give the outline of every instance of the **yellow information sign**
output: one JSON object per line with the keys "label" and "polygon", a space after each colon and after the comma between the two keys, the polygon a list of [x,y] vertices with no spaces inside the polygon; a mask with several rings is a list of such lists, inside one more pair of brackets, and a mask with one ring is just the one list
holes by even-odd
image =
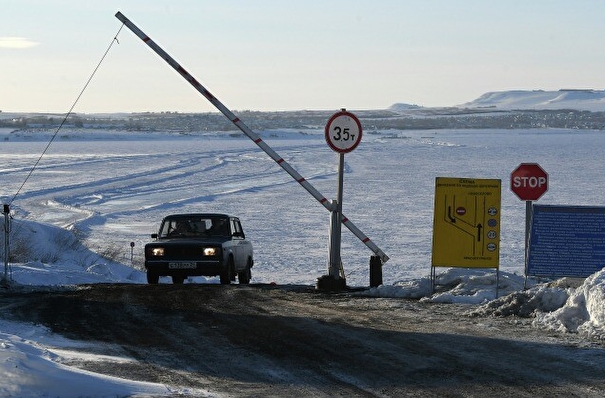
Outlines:
{"label": "yellow information sign", "polygon": [[500,227],[501,192],[501,179],[491,179],[452,178],[436,177],[432,256],[432,267],[495,268],[499,267]]}

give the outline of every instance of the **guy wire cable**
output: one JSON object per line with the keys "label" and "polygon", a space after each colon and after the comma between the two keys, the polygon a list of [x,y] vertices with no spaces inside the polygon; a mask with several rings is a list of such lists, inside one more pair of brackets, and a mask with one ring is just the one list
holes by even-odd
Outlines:
{"label": "guy wire cable", "polygon": [[29,172],[21,185],[9,203],[9,207],[19,194],[31,176],[45,154],[70,115],[94,76],[110,50],[117,41],[119,45],[118,36],[125,24],[123,23],[114,37],[90,76],[67,113],[64,117],[39,157]]}

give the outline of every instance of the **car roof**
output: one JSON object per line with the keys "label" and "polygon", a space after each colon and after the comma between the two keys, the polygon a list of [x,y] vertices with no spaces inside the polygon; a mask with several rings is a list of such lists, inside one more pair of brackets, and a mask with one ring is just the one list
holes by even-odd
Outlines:
{"label": "car roof", "polygon": [[233,217],[226,214],[218,213],[183,213],[181,214],[174,214],[164,217],[164,219],[177,218],[187,218],[191,217],[200,218],[236,218],[238,217]]}

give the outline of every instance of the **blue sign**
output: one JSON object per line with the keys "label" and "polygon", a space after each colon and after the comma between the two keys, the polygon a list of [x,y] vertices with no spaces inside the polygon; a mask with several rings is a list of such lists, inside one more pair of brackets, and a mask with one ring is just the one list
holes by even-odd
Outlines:
{"label": "blue sign", "polygon": [[577,206],[533,205],[533,211],[530,235],[528,258],[526,266],[526,275],[531,276],[560,277],[588,277],[605,267],[605,207]]}

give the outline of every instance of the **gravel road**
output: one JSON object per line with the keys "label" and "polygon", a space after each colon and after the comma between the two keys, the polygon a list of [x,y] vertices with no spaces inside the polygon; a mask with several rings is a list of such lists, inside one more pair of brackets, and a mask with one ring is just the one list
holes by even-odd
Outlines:
{"label": "gravel road", "polygon": [[543,331],[531,326],[531,319],[515,317],[472,316],[469,305],[422,303],[414,300],[363,297],[355,291],[333,293],[319,292],[311,286],[224,285],[161,285],[97,284],[57,290],[7,290],[0,292],[0,315],[6,319],[37,323],[73,339],[101,342],[102,353],[128,356],[136,361],[120,363],[79,360],[71,365],[103,374],[205,390],[211,396],[328,396],[433,397],[508,396],[513,397],[558,396],[605,397],[605,343],[585,340],[577,335]]}

